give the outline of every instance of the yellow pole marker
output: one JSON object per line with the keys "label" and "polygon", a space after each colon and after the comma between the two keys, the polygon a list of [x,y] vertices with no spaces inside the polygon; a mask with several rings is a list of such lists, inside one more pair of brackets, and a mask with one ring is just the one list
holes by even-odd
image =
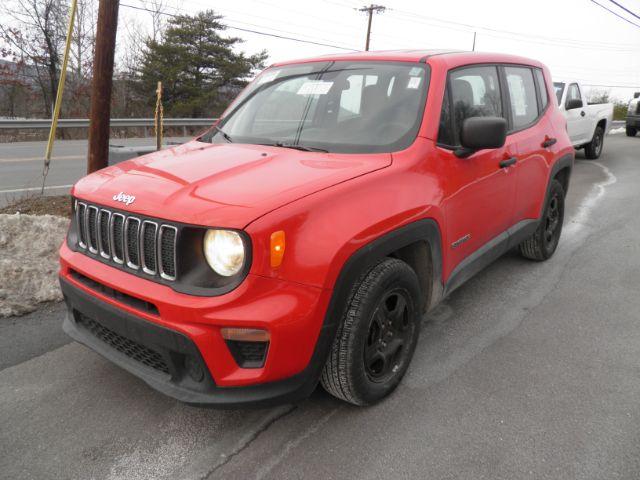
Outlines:
{"label": "yellow pole marker", "polygon": [[45,154],[41,195],[44,193],[45,182],[49,169],[57,125],[60,112],[65,82],[71,42],[77,6],[77,0],[72,0],[70,11],[70,15],[66,39],[63,61],[57,90],[56,97],[50,130]]}
{"label": "yellow pole marker", "polygon": [[157,85],[157,89],[156,92],[157,96],[154,123],[156,138],[156,149],[159,150],[162,148],[163,120],[162,90],[162,83],[160,80]]}

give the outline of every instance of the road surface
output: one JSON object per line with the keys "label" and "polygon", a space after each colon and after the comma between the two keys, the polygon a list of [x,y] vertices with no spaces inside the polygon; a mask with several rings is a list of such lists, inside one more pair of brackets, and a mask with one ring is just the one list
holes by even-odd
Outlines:
{"label": "road surface", "polygon": [[637,479],[640,468],[640,246],[640,160],[637,155],[640,138],[610,137],[600,161],[577,160],[568,196],[565,227],[558,251],[550,261],[536,264],[509,253],[452,294],[426,319],[414,360],[401,386],[389,399],[372,408],[351,408],[319,390],[300,405],[248,411],[214,411],[186,406],[161,395],[91,351],[59,335],[63,311],[59,304],[19,319],[0,319],[0,478],[68,479],[137,479],[160,478],[201,479],[379,479],[427,478],[442,479]]}
{"label": "road surface", "polygon": [[[0,207],[5,205],[26,195],[39,194],[42,183],[43,160],[46,142],[30,142],[0,143]],[[55,144],[49,173],[46,182],[46,194],[61,194],[67,192],[72,184],[86,174],[87,140],[58,140]],[[132,139],[112,139],[110,143],[115,146],[150,146],[154,144],[154,138],[134,138]],[[191,137],[173,137],[165,139],[165,142],[175,142],[182,143]]]}

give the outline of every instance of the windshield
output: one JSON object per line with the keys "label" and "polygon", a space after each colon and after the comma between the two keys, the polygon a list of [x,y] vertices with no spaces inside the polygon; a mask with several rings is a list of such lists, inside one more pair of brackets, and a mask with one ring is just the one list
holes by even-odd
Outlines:
{"label": "windshield", "polygon": [[217,125],[200,139],[215,143],[265,144],[312,150],[348,153],[365,153],[397,151],[408,147],[416,137],[424,109],[429,77],[428,67],[424,64],[391,62],[315,62],[267,69],[237,98]]}
{"label": "windshield", "polygon": [[558,106],[559,104],[560,106],[562,99],[563,92],[565,85],[565,83],[561,82],[554,82],[553,84],[557,99]]}

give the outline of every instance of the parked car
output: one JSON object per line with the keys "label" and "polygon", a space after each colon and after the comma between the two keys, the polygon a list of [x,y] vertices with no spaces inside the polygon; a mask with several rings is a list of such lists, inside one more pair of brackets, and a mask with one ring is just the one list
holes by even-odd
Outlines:
{"label": "parked car", "polygon": [[598,159],[602,152],[606,133],[611,129],[613,118],[613,103],[588,103],[581,85],[576,81],[560,81],[553,83],[559,108],[566,117],[569,136],[575,148],[580,149],[584,148],[586,159]]}
{"label": "parked car", "polygon": [[319,382],[332,395],[357,405],[374,404],[396,389],[415,351],[423,315],[480,270],[515,246],[526,259],[549,260],[558,246],[564,217],[564,204],[575,153],[566,131],[566,122],[555,102],[549,70],[537,61],[509,55],[414,50],[330,56],[278,64],[266,69],[241,93],[209,131],[188,143],[122,162],[81,179],[72,189],[74,213],[67,240],[60,249],[60,281],[69,312],[63,327],[68,334],[167,395],[192,404],[220,406],[294,402],[309,396]]}
{"label": "parked car", "polygon": [[630,137],[634,137],[637,133],[640,128],[640,92],[635,92],[634,97],[629,103],[625,124],[626,128],[626,135]]}

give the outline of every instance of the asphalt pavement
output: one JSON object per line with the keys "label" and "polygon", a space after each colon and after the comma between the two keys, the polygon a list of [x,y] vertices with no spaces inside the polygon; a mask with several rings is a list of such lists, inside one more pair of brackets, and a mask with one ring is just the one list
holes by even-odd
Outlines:
{"label": "asphalt pavement", "polygon": [[227,411],[201,409],[174,402],[79,344],[52,340],[59,332],[63,309],[49,305],[50,313],[0,321],[0,479],[137,479],[160,478],[199,479],[384,479],[423,478],[446,479],[636,479],[640,477],[640,220],[640,140],[618,136],[608,136],[601,160],[589,161],[578,155],[567,200],[565,227],[556,256],[544,263],[529,262],[511,252],[457,290],[424,320],[420,341],[410,369],[398,390],[384,402],[369,408],[350,407],[318,390],[304,403],[263,410]]}
{"label": "asphalt pavement", "polygon": [[[30,142],[0,143],[0,207],[27,195],[39,193],[42,185],[43,162],[46,142],[36,141]],[[88,145],[87,140],[56,140],[51,162],[45,185],[45,193],[51,195],[59,195],[69,191],[70,187],[86,173],[86,162]],[[112,139],[109,144],[116,147],[153,146],[155,140],[151,138],[132,138],[130,139]],[[164,139],[165,144],[174,143],[182,143],[192,137],[170,137]]]}

